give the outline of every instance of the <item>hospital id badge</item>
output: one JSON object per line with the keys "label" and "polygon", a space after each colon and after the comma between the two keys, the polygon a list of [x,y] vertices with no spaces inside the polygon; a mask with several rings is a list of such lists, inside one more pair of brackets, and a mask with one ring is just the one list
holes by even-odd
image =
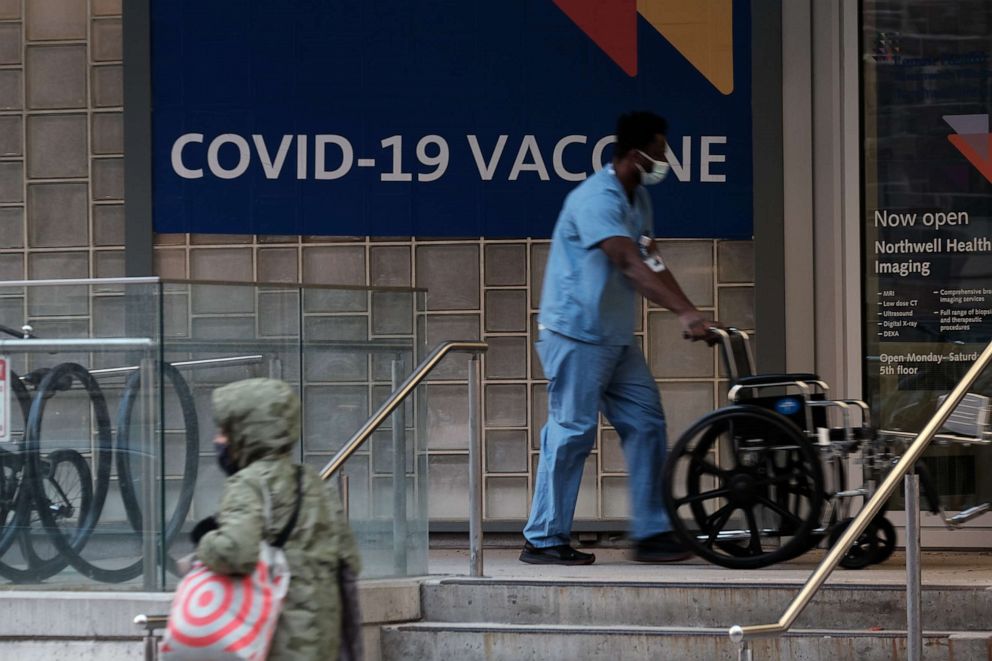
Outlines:
{"label": "hospital id badge", "polygon": [[666,270],[666,266],[655,248],[653,239],[646,235],[641,235],[638,241],[638,246],[641,254],[642,260],[652,271],[657,273]]}

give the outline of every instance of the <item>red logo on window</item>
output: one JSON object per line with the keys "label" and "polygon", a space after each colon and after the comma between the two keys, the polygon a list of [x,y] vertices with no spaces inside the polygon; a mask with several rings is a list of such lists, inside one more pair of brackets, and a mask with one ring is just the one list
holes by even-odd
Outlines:
{"label": "red logo on window", "polygon": [[988,181],[992,184],[992,135],[989,131],[989,114],[977,114],[973,115],[947,115],[942,118],[954,129],[955,133],[949,135],[948,139]]}

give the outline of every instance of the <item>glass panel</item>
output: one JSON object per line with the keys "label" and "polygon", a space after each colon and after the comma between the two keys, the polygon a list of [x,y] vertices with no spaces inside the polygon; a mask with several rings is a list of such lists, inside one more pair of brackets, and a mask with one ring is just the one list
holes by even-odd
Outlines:
{"label": "glass panel", "polygon": [[[16,395],[11,440],[0,444],[0,583],[96,589],[163,589],[177,584],[175,560],[193,551],[188,534],[195,522],[217,511],[225,483],[214,454],[211,394],[215,388],[241,379],[266,376],[287,380],[301,395],[304,406],[295,457],[320,470],[423,356],[424,292],[322,288],[318,294],[294,285],[159,283],[81,281],[76,285],[0,285],[0,323],[19,339],[27,323],[41,340],[100,340],[84,346],[6,346]],[[416,391],[401,409],[404,420],[394,435],[392,419],[342,468],[344,495],[365,562],[364,577],[427,573],[426,396]],[[34,425],[26,425],[33,399],[37,401]],[[166,561],[144,564],[152,554]],[[395,516],[397,506],[404,508],[406,517]]]}
{"label": "glass panel", "polygon": [[[936,409],[939,399],[959,380],[992,333],[992,274],[987,267],[990,253],[987,222],[992,210],[988,189],[992,176],[989,166],[989,107],[992,100],[992,81],[987,56],[992,47],[992,5],[978,2],[950,3],[939,0],[896,0],[862,3],[863,148],[863,240],[866,395],[881,428],[919,431]],[[932,473],[946,509],[955,510],[992,500],[992,482],[977,477],[987,473],[990,462],[988,448],[934,445],[923,459]],[[972,390],[977,395],[990,396],[989,374],[985,374]]]}
{"label": "glass panel", "polygon": [[[157,474],[159,411],[154,404],[159,387],[157,370],[159,315],[158,284],[46,286],[11,286],[0,283],[0,323],[18,333],[26,323],[37,338],[35,346],[7,346],[3,351],[13,367],[10,384],[14,395],[11,441],[0,444],[0,578],[21,585],[43,584],[62,588],[91,587],[113,584],[115,589],[160,586],[161,567],[143,565],[144,552],[157,549],[159,521],[142,516],[155,508],[160,486]],[[93,340],[87,346],[65,347],[65,341]],[[143,363],[148,370],[142,375],[137,368]]]}
{"label": "glass panel", "polygon": [[[163,328],[168,329],[163,344],[163,358],[174,369],[166,368],[163,396],[165,408],[163,446],[167,525],[187,531],[199,520],[216,513],[223,493],[224,476],[217,466],[212,440],[216,432],[212,417],[211,396],[216,387],[247,378],[268,377],[286,380],[299,393],[301,372],[298,340],[300,292],[297,286],[259,286],[228,284],[164,283],[163,288]],[[193,551],[187,534],[179,534],[169,552],[176,559]],[[178,393],[187,390],[184,407]],[[170,575],[170,584],[177,580]]]}
{"label": "glass panel", "polygon": [[[306,461],[323,467],[358,432],[373,413],[384,404],[395,386],[409,375],[423,351],[416,345],[414,329],[418,328],[419,295],[407,290],[372,291],[361,289],[304,289],[302,312],[302,365],[304,396],[303,453]],[[426,574],[427,513],[419,496],[426,477],[419,461],[424,435],[418,432],[418,400],[424,396],[417,392],[345,463],[343,489],[348,496],[350,521],[362,554],[364,577]],[[396,415],[402,416],[402,426],[395,425]]]}

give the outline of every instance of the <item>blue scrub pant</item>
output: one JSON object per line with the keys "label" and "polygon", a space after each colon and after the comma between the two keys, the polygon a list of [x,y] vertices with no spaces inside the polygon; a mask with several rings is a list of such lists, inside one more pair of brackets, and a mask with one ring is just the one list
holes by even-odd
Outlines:
{"label": "blue scrub pant", "polygon": [[616,346],[586,343],[543,329],[536,347],[548,380],[548,420],[542,431],[540,456],[530,517],[524,531],[525,539],[539,548],[569,544],[574,512],[585,461],[594,445],[600,409],[619,434],[629,473],[632,519],[630,533],[632,539],[639,540],[672,529],[663,500],[661,477],[667,450],[666,425],[658,390],[641,351],[636,345]]}

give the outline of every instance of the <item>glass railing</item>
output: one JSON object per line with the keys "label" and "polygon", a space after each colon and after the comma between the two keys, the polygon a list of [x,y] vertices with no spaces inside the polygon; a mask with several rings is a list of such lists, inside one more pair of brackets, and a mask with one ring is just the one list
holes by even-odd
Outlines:
{"label": "glass railing", "polygon": [[[19,586],[162,589],[176,584],[175,560],[192,551],[187,532],[196,521],[217,511],[224,480],[214,457],[210,394],[216,387],[240,379],[263,376],[280,378],[295,386],[303,402],[297,460],[320,469],[423,357],[423,290],[162,281],[151,279],[0,282],[0,357],[9,361],[8,441],[0,441],[0,585]],[[424,392],[408,401],[395,434],[390,420],[370,443],[350,459],[333,488],[345,489],[351,526],[358,537],[366,577],[414,575],[427,572],[426,454]],[[404,542],[394,540],[394,506],[405,506]],[[402,479],[402,498],[394,487]]]}

